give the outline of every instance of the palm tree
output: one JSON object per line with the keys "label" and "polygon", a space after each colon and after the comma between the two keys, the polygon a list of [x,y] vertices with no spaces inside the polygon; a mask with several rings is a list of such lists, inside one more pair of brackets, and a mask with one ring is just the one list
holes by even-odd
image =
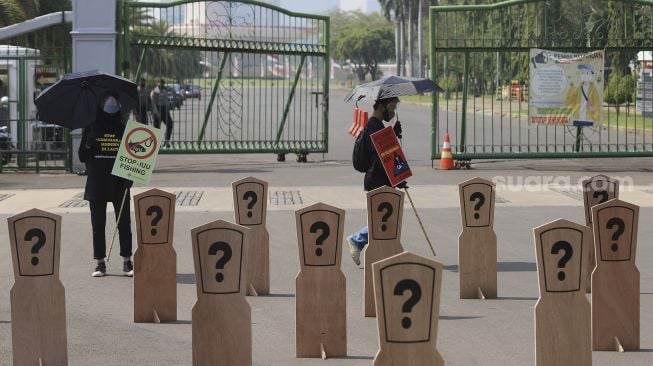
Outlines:
{"label": "palm tree", "polygon": [[379,0],[379,2],[386,18],[390,20],[394,19],[395,23],[395,39],[396,71],[397,75],[403,75],[403,67],[405,58],[404,51],[405,50],[403,41],[404,17],[404,0]]}

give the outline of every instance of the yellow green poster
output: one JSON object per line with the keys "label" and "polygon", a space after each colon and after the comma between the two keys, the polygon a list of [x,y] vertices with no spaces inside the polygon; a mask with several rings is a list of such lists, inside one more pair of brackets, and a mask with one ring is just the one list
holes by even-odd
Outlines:
{"label": "yellow green poster", "polygon": [[111,174],[146,185],[149,183],[154,168],[160,145],[160,143],[163,133],[161,129],[146,125],[130,119],[127,124],[116,158]]}
{"label": "yellow green poster", "polygon": [[529,120],[532,124],[586,126],[591,126],[600,124],[602,120],[602,112],[604,81],[604,52],[600,50],[587,53],[574,53],[562,52],[539,49],[530,49],[530,59]]}

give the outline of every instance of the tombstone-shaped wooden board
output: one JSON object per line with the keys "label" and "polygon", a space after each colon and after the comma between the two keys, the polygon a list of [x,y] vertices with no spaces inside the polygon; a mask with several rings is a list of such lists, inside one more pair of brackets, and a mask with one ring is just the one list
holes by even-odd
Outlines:
{"label": "tombstone-shaped wooden board", "polygon": [[[619,181],[608,177],[604,175],[598,175],[582,181],[586,225],[593,231],[591,207],[606,202],[611,199],[619,198]],[[586,288],[587,292],[591,292],[591,275],[596,265],[594,246],[590,250],[590,254],[587,271],[588,275],[588,279],[586,282]]]}
{"label": "tombstone-shaped wooden board", "polygon": [[364,250],[364,317],[376,317],[372,264],[379,261],[403,252],[403,248],[401,244],[401,230],[403,214],[404,192],[387,186],[383,186],[367,193],[368,233],[368,243]]}
{"label": "tombstone-shaped wooden board", "polygon": [[437,262],[408,252],[404,252],[373,264],[374,284],[378,330],[380,349],[374,360],[374,366],[410,365],[415,366],[443,366],[444,362],[436,347],[440,298],[441,300],[442,264]]}
{"label": "tombstone-shaped wooden board", "polygon": [[346,303],[346,279],[341,270],[342,244],[344,229],[345,211],[322,203],[318,203],[296,211],[296,223],[300,264],[300,271],[296,277],[296,357],[301,358],[334,357],[347,356]]}
{"label": "tombstone-shaped wooden board", "polygon": [[248,251],[247,274],[246,279],[247,295],[269,294],[270,290],[269,235],[266,226],[268,191],[268,183],[252,177],[248,177],[232,183],[235,218],[237,224],[245,226],[251,229],[251,247]]}
{"label": "tombstone-shaped wooden board", "polygon": [[592,244],[591,232],[587,226],[560,219],[534,229],[534,237],[539,279],[540,297],[535,307],[535,344],[536,366],[592,366],[591,334],[591,314],[590,304],[585,294],[586,269],[589,250]]}
{"label": "tombstone-shaped wooden board", "polygon": [[67,346],[65,291],[59,279],[61,227],[61,217],[38,209],[33,209],[8,218],[8,228],[14,272],[15,282],[10,292],[13,362],[14,366],[31,365],[68,365]]}
{"label": "tombstone-shaped wooden board", "polygon": [[251,309],[245,297],[247,251],[249,247],[250,232],[248,228],[221,220],[217,220],[191,230],[197,293],[198,299],[192,310],[192,328],[193,366],[214,365],[239,365],[248,366],[252,365]]}
{"label": "tombstone-shaped wooden board", "polygon": [[595,252],[597,265],[592,275],[592,321],[593,351],[625,350],[638,350],[640,346],[640,274],[635,264],[637,241],[639,206],[615,199],[602,204],[592,207]]}
{"label": "tombstone-shaped wooden board", "polygon": [[173,247],[173,241],[176,195],[157,189],[152,189],[134,196],[134,202],[138,247],[134,254],[134,322],[150,322],[173,321],[177,320],[177,314],[176,253]]}
{"label": "tombstone-shaped wooden board", "polygon": [[493,228],[494,220],[495,196],[495,186],[493,182],[478,177],[459,184],[459,190],[462,225],[462,231],[459,237],[459,282],[461,299],[492,298],[497,298],[497,238]]}

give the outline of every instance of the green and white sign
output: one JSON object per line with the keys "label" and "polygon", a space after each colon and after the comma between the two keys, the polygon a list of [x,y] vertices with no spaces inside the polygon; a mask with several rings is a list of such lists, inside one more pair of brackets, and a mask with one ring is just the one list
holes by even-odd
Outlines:
{"label": "green and white sign", "polygon": [[588,53],[574,53],[562,52],[539,49],[530,49],[530,60],[529,121],[533,124],[589,126],[601,124],[604,82],[603,78],[604,68],[604,52],[601,50]]}
{"label": "green and white sign", "polygon": [[129,120],[127,124],[116,158],[112,171],[113,175],[128,179],[134,182],[146,185],[149,183],[155,164],[158,153],[163,132],[162,130],[143,124],[133,120]]}

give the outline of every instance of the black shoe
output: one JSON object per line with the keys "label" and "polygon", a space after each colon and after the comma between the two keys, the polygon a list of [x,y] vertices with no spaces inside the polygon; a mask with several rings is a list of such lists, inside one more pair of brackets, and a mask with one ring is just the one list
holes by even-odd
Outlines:
{"label": "black shoe", "polygon": [[92,277],[102,277],[106,275],[106,264],[105,262],[101,262],[97,264],[97,265],[94,272],[92,273]]}
{"label": "black shoe", "polygon": [[123,268],[123,272],[124,276],[132,277],[133,275],[133,262],[130,260],[126,261],[124,261]]}

